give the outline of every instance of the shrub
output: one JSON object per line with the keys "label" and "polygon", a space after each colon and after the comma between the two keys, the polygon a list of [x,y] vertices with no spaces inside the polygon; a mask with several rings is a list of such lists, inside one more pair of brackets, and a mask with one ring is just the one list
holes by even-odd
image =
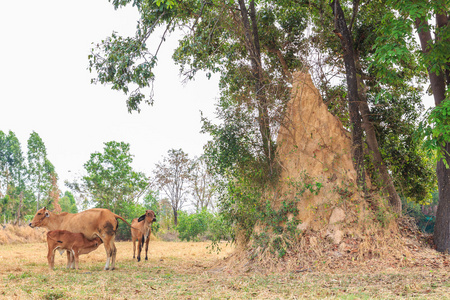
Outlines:
{"label": "shrub", "polygon": [[[435,217],[436,216],[426,215],[422,212],[422,205],[417,203],[404,200],[402,203],[403,210],[403,214],[407,215],[415,219],[415,221],[420,230],[427,233],[434,233]],[[434,204],[432,203],[432,205],[436,205]]]}
{"label": "shrub", "polygon": [[178,225],[175,229],[178,231],[180,240],[193,241],[198,241],[202,239],[207,239],[215,241],[229,238],[229,231],[224,225],[223,220],[221,216],[208,212],[205,208],[203,210],[197,213],[189,214],[185,212],[180,212],[178,218]]}

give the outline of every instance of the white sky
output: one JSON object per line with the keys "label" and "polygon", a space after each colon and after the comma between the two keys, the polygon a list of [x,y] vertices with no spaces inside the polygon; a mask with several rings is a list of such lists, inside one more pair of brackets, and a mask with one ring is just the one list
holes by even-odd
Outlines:
{"label": "white sky", "polygon": [[161,48],[155,83],[155,102],[153,106],[142,104],[140,113],[129,114],[125,102],[127,97],[122,92],[110,90],[110,86],[90,85],[90,79],[95,76],[87,70],[89,53],[93,42],[98,42],[110,35],[114,31],[123,36],[134,35],[138,14],[132,6],[115,11],[111,3],[106,0],[82,0],[73,2],[56,0],[36,1],[25,0],[21,1],[2,1],[0,12],[0,60],[0,129],[7,134],[10,129],[16,134],[25,152],[29,135],[34,131],[38,133],[46,145],[49,160],[53,163],[59,176],[59,188],[65,191],[64,180],[71,180],[84,171],[83,165],[89,158],[91,153],[102,151],[104,142],[115,140],[129,143],[134,157],[133,168],[151,175],[154,165],[166,155],[168,150],[181,148],[191,157],[200,155],[209,137],[201,133],[200,110],[212,119],[218,94],[218,78],[210,80],[200,73],[195,81],[183,86],[178,73],[179,68],[171,61],[172,49],[176,43],[175,39],[169,40],[172,45],[166,44]]}

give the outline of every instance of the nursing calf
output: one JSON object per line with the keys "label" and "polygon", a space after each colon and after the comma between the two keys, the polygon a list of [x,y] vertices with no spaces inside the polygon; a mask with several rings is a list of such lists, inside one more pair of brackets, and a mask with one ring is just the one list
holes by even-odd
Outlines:
{"label": "nursing calf", "polygon": [[83,234],[79,233],[75,233],[64,230],[54,230],[47,233],[48,253],[47,257],[50,269],[54,269],[54,263],[55,251],[58,250],[62,254],[66,249],[68,257],[68,261],[67,268],[74,267],[78,270],[79,255],[89,253],[97,249],[100,244],[102,244],[102,240],[98,237],[97,237],[92,240],[87,239]]}
{"label": "nursing calf", "polygon": [[141,258],[141,252],[144,242],[146,247],[145,250],[145,260],[148,260],[148,249],[149,241],[151,230],[152,223],[156,221],[156,217],[155,213],[151,210],[146,210],[145,214],[138,218],[133,219],[131,225],[131,230],[133,245],[133,258],[135,258],[136,245],[136,241],[138,241],[138,250],[137,261],[139,262]]}

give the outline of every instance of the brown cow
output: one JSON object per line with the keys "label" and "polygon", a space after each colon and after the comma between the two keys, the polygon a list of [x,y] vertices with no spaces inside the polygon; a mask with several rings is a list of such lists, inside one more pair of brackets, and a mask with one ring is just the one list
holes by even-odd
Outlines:
{"label": "brown cow", "polygon": [[136,245],[136,241],[138,241],[138,252],[137,261],[139,262],[141,258],[141,250],[145,241],[145,260],[148,260],[148,248],[151,231],[152,223],[156,221],[156,216],[153,210],[146,210],[145,214],[138,218],[133,219],[131,225],[132,226],[131,230],[133,245],[133,258],[135,258]]}
{"label": "brown cow", "polygon": [[66,230],[77,233],[82,233],[86,238],[91,240],[99,236],[104,244],[107,256],[106,264],[104,269],[109,270],[111,261],[111,270],[115,269],[115,260],[117,250],[114,241],[118,223],[117,219],[124,221],[128,226],[132,227],[126,220],[106,209],[96,208],[73,214],[64,212],[59,214],[55,214],[51,212],[44,207],[38,211],[29,225],[31,227],[43,227],[52,230]]}
{"label": "brown cow", "polygon": [[78,269],[79,255],[83,254],[87,254],[97,249],[102,242],[102,241],[98,236],[92,240],[87,239],[83,234],[79,233],[75,233],[64,230],[55,230],[47,232],[48,253],[47,257],[50,269],[54,269],[54,263],[55,251],[58,250],[62,254],[64,250],[67,250],[68,260],[67,268],[73,268]]}

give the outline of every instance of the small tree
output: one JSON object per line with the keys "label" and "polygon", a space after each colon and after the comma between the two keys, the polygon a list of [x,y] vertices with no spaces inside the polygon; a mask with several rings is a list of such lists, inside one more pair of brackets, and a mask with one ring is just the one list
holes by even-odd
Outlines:
{"label": "small tree", "polygon": [[0,131],[0,196],[1,198],[3,193],[6,197],[3,200],[5,209],[12,218],[15,213],[16,223],[18,223],[23,211],[22,209],[26,192],[25,178],[26,176],[26,166],[20,143],[15,134],[11,131],[6,135]]}
{"label": "small tree", "polygon": [[89,160],[84,165],[88,174],[82,177],[81,182],[68,183],[69,187],[96,206],[109,209],[117,213],[125,209],[127,204],[135,203],[138,198],[148,188],[148,182],[146,176],[142,173],[134,171],[131,166],[133,157],[130,153],[130,145],[126,143],[112,141],[105,143],[103,154],[98,152],[92,154]]}
{"label": "small tree", "polygon": [[182,149],[175,150],[175,149],[168,150],[168,157],[164,157],[163,162],[156,163],[156,168],[154,172],[156,186],[164,192],[170,200],[173,212],[174,221],[175,227],[178,223],[178,212],[186,201],[186,185],[190,177],[189,173],[191,164],[187,154],[182,151]]}
{"label": "small tree", "polygon": [[193,198],[193,203],[196,209],[197,213],[207,208],[214,209],[213,199],[217,187],[215,183],[213,174],[210,171],[207,165],[204,156],[199,158],[195,158],[193,162],[190,180],[191,191]]}
{"label": "small tree", "polygon": [[72,193],[68,191],[66,191],[59,201],[59,205],[61,206],[61,209],[63,212],[76,213],[78,212],[78,208],[77,208],[75,199]]}
{"label": "small tree", "polygon": [[53,166],[51,162],[47,159],[47,153],[46,148],[41,138],[36,132],[32,132],[28,140],[28,179],[32,190],[36,198],[36,208],[38,211],[41,201],[41,197],[49,194],[52,188],[52,177],[55,171]]}

